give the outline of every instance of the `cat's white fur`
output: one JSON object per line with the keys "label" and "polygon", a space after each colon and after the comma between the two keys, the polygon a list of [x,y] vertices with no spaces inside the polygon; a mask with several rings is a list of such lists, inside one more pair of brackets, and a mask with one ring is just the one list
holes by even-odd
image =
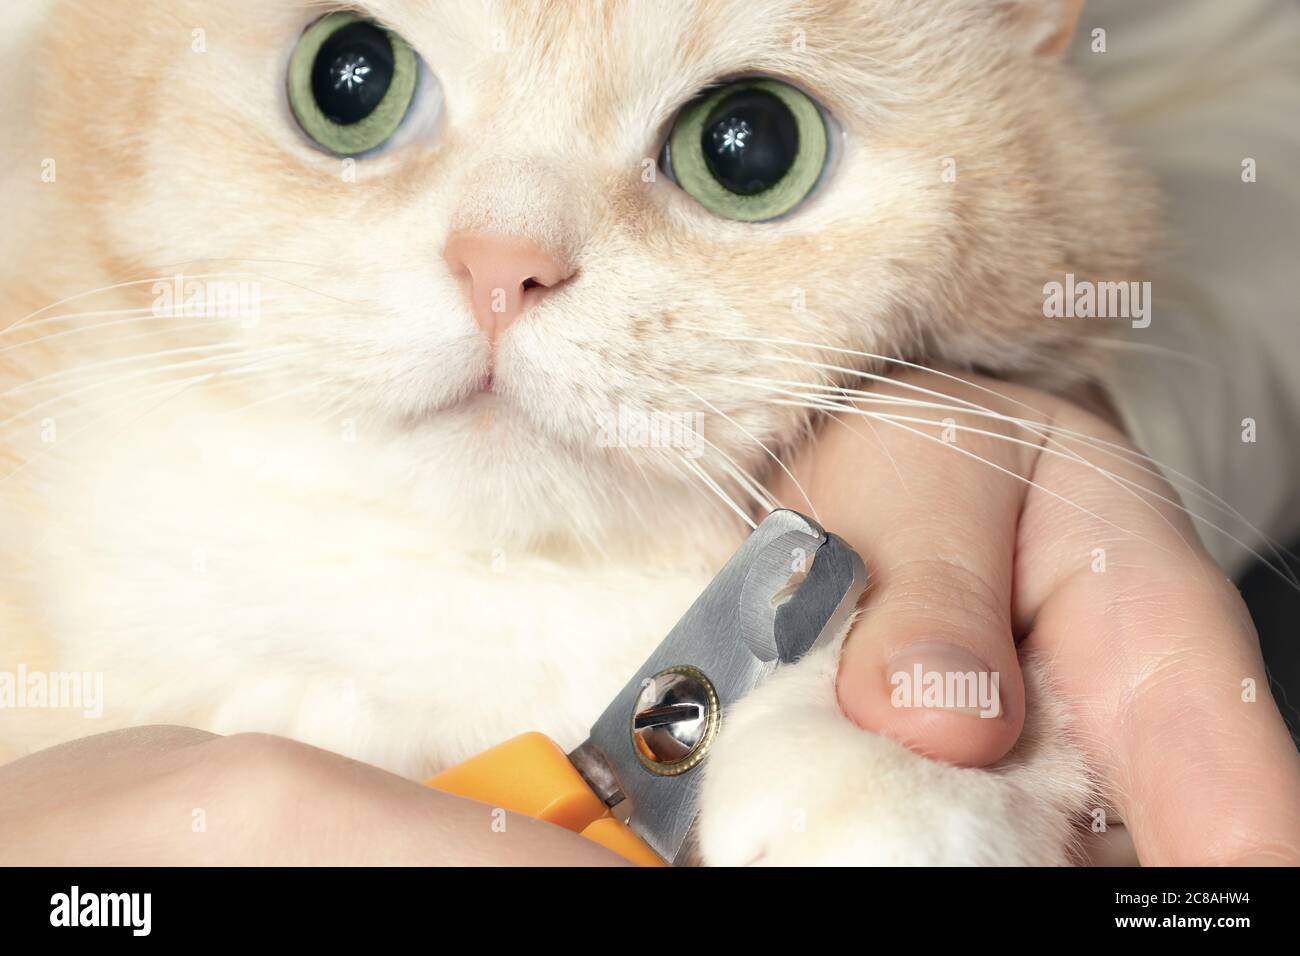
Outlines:
{"label": "cat's white fur", "polygon": [[734,708],[709,758],[700,821],[700,848],[703,858],[716,865],[1035,865],[1054,866],[1078,860],[1083,848],[1070,838],[1091,792],[1084,762],[1070,745],[1067,715],[1045,687],[1041,670],[1026,660],[1027,722],[1016,749],[991,770],[956,767],[922,759],[893,740],[862,732],[844,719],[833,691],[839,648],[833,645],[778,673]]}
{"label": "cat's white fur", "polygon": [[[283,62],[311,12],[294,3],[83,4],[68,0],[43,23],[29,115],[11,122],[6,193],[13,196],[4,324],[62,298],[188,262],[216,272],[241,255],[268,278],[266,316],[255,329],[209,329],[259,348],[288,344],[331,349],[265,383],[208,383],[139,407],[122,382],[49,407],[64,435],[84,424],[92,434],[64,450],[40,445],[40,415],[4,434],[0,457],[14,466],[0,510],[6,568],[3,661],[105,674],[107,713],[95,724],[52,711],[5,714],[0,757],[111,727],[152,722],[286,734],[417,778],[521,730],[539,729],[570,746],[742,539],[741,525],[668,454],[592,447],[592,413],[630,402],[649,408],[695,407],[686,388],[744,425],[705,434],[754,471],[768,462],[753,437],[786,451],[805,436],[806,418],[726,382],[758,369],[817,382],[821,373],[771,363],[762,348],[722,336],[781,336],[867,350],[913,350],[1014,369],[1048,370],[1067,340],[1002,305],[1056,267],[1120,269],[1133,255],[1113,194],[1123,183],[1072,84],[1038,49],[1069,24],[1069,0],[968,0],[560,5],[373,3],[438,72],[448,110],[440,127],[408,133],[405,148],[360,164],[357,183],[341,186],[338,163],[303,142],[283,104]],[[787,669],[728,715],[708,772],[700,838],[706,862],[1066,863],[1087,780],[1034,667],[1024,740],[1000,767],[985,771],[943,767],[851,726],[836,709],[832,653]],[[667,183],[640,180],[658,125],[705,83],[737,71],[785,74],[847,106],[833,180],[800,215],[761,228],[713,219]],[[579,280],[517,323],[497,355],[503,397],[474,396],[485,348],[438,251],[452,228],[510,230],[546,243],[577,261]],[[78,365],[119,359],[122,346],[89,336],[0,354],[0,392]],[[146,286],[93,297],[57,311],[141,307]],[[269,399],[315,376],[332,376],[326,405]],[[937,177],[941,157],[956,153],[973,186],[960,200]],[[59,159],[58,185],[29,183],[47,154]],[[28,411],[33,399],[7,391],[0,419]],[[131,411],[110,430],[95,421],[116,399]],[[159,335],[150,348],[187,346],[186,331]],[[188,52],[195,27],[205,28],[208,54]],[[811,297],[807,313],[788,308],[796,285]],[[823,57],[791,52],[796,29]],[[114,63],[140,73],[116,83]]]}

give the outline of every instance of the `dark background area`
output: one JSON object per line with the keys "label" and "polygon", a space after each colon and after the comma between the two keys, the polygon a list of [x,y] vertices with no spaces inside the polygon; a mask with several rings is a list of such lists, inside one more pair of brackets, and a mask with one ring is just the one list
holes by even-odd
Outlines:
{"label": "dark background area", "polygon": [[[1242,591],[1259,631],[1261,643],[1274,695],[1296,743],[1300,748],[1300,643],[1298,639],[1300,616],[1300,591],[1263,566],[1255,566],[1242,581]],[[1300,559],[1291,558],[1291,569],[1300,577]],[[1300,540],[1290,547],[1291,554],[1300,554]]]}

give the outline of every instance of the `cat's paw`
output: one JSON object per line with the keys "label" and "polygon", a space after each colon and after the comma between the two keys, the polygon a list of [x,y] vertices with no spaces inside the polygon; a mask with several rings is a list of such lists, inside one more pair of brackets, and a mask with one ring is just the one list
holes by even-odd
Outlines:
{"label": "cat's paw", "polygon": [[1087,805],[1090,790],[1084,764],[1068,741],[1062,709],[1052,700],[1034,666],[1026,666],[1027,713],[1025,730],[1015,749],[991,770],[960,768],[922,758],[893,741],[857,728],[839,710],[833,689],[839,648],[829,648],[781,670],[728,713],[708,759],[697,834],[702,861],[709,865],[1055,865],[1075,862],[1075,822]]}

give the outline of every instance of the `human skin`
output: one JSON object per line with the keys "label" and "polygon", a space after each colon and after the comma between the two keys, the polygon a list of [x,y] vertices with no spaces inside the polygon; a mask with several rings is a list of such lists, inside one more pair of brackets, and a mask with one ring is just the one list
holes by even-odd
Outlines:
{"label": "human skin", "polygon": [[0,768],[0,865],[449,865],[619,865],[624,861],[602,847],[561,828],[433,790],[374,767],[283,738],[257,734],[220,736],[184,727],[152,726],[101,734],[45,750]]}
{"label": "human skin", "polygon": [[[1104,417],[1049,394],[989,380],[914,372],[875,389],[870,398],[939,402],[947,408],[887,406],[902,422],[839,414],[773,487],[782,503],[815,515],[860,551],[873,577],[862,616],[847,638],[837,686],[842,709],[860,726],[895,738],[931,758],[969,766],[993,764],[1015,744],[1024,719],[1024,697],[1017,648],[1037,654],[1071,714],[1074,737],[1098,778],[1102,799],[1126,825],[1143,864],[1300,864],[1300,761],[1268,689],[1254,628],[1238,593],[1200,545],[1171,488],[1139,462],[1065,439],[1068,433],[1131,448],[1121,431]],[[559,828],[508,815],[504,833],[492,828],[491,808],[445,795],[334,754],[264,734],[222,737],[183,728],[142,728],[78,740],[0,768],[0,863],[225,863],[616,864],[614,855]],[[927,669],[981,668],[999,673],[1002,713],[996,718],[891,705],[889,674],[916,663]],[[962,410],[969,401],[1003,418]],[[206,830],[192,828],[195,810],[203,811]],[[1105,572],[1095,569],[1098,548],[1105,552]],[[1012,416],[1036,423],[1031,429],[1005,420]],[[1242,694],[1244,681],[1254,681],[1254,698]],[[1042,440],[1050,424],[1059,444]]]}
{"label": "human skin", "polygon": [[[1046,393],[969,375],[911,371],[879,389],[861,407],[906,418],[894,424],[844,413],[824,428],[814,449],[795,462],[775,491],[787,507],[816,510],[819,519],[860,551],[873,577],[862,617],[847,639],[837,682],[841,707],[861,727],[890,736],[935,759],[968,766],[991,765],[1014,745],[1024,720],[1024,691],[1017,648],[1036,654],[1070,713],[1074,738],[1098,778],[1103,802],[1126,824],[1143,865],[1300,864],[1300,760],[1270,691],[1253,624],[1238,591],[1204,550],[1174,491],[1133,456],[1103,454],[1095,440],[1133,447],[1106,415],[1104,398],[1090,402],[1102,415]],[[920,662],[925,670],[989,670],[1000,674],[1003,715],[990,720],[948,710],[893,707],[889,675]],[[878,404],[883,397],[958,406],[964,401],[1001,415],[1041,423],[1037,430],[969,412]],[[1071,431],[1094,441],[1094,448],[1065,437]],[[1049,423],[1058,442],[1043,441]]]}

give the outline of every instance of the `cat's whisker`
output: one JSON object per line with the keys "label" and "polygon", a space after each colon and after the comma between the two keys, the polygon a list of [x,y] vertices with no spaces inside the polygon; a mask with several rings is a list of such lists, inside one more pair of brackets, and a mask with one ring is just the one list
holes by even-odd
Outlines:
{"label": "cat's whisker", "polygon": [[[124,325],[135,325],[145,322],[153,322],[176,321],[148,315],[122,319],[47,334],[31,340],[13,344],[0,349],[0,356],[13,351],[45,344],[52,340],[71,335],[97,332]],[[118,346],[123,343],[157,336],[161,333],[155,328],[150,328],[143,331],[94,341],[97,348]],[[212,332],[219,331],[214,324],[206,324],[197,331]]]}
{"label": "cat's whisker", "polygon": [[[856,408],[819,397],[809,398],[774,399],[772,404],[809,408],[828,413],[844,413],[855,414],[887,424],[941,445],[975,460],[1015,480],[1028,485],[1122,534],[1142,540],[1164,552],[1169,550],[1142,536],[1125,529],[1066,497],[1028,478],[957,445],[895,420],[898,416]],[[944,427],[944,423],[940,421],[921,420],[938,427]]]}
{"label": "cat's whisker", "polygon": [[[56,443],[52,443],[38,454],[26,458],[19,466],[0,477],[0,487],[30,469],[38,463],[63,451],[80,436],[94,429],[100,429],[104,423],[112,419],[113,414],[102,412],[85,425],[64,436]],[[168,388],[178,387],[173,395],[165,399],[181,394],[193,385],[211,378],[215,373],[175,381],[168,382],[161,385],[155,384],[133,392],[116,402],[109,403],[108,407],[112,410],[128,401],[134,402],[143,396]],[[109,434],[119,433],[115,431]]]}
{"label": "cat's whisker", "polygon": [[[843,386],[824,386],[787,380],[758,378],[747,379],[725,379],[730,383],[762,389],[771,386],[799,389],[816,389],[838,392],[852,402],[938,411],[984,418],[1013,425],[1049,442],[1062,446],[1060,451],[1082,464],[1085,460],[1056,437],[1065,436],[1091,447],[1096,444],[1109,445],[1120,451],[1129,451],[1125,447],[1108,442],[1046,422],[1036,422],[1008,415],[980,406],[954,405],[895,396],[882,395],[868,391],[853,389]],[[1161,472],[1108,449],[1093,447],[1099,452],[1120,459],[1157,479],[1165,476]],[[1226,511],[1232,510],[1221,501],[1216,507]],[[1153,461],[1140,453],[1137,458]],[[1246,523],[1244,518],[1234,512],[1234,516]],[[1038,447],[1039,443],[1029,443]]]}
{"label": "cat's whisker", "polygon": [[[168,273],[167,279],[174,278],[170,273],[182,268],[221,263],[247,263],[258,265],[295,266],[333,276],[338,273],[338,263],[321,264],[289,259],[205,256],[201,258],[188,260],[156,267],[157,271]],[[326,292],[307,286],[283,276],[261,271],[247,273],[257,278],[267,279],[300,289],[313,295],[347,304],[355,304]],[[367,272],[380,275],[398,274],[405,275],[407,270],[403,268],[388,270],[368,264]]]}
{"label": "cat's whisker", "polygon": [[[1058,434],[1065,434],[1096,449],[1107,445],[1114,455],[1145,462],[1141,468],[1154,476],[1168,479],[1182,494],[1193,488],[1192,495],[1237,520],[1264,544],[1277,562],[1277,566],[1265,561],[1270,570],[1294,586],[1300,586],[1300,581],[1282,556],[1294,556],[1290,551],[1258,528],[1236,509],[1210,489],[1175,469],[1166,467],[1151,457],[1128,447],[1065,429],[1055,429]],[[1042,437],[1046,443],[1055,441],[1055,437],[1042,433],[1050,426],[1046,421],[1036,422],[1004,415],[967,400],[882,375],[862,371],[856,368],[768,354],[766,358],[793,363],[823,372],[831,371],[961,403],[969,413],[989,415],[1014,424]],[[839,347],[802,342],[797,340],[736,336],[735,340],[769,344],[791,345],[862,357],[923,372],[965,385],[1041,415],[1037,409],[1002,392],[952,374],[901,359]],[[1205,520],[1191,512],[1186,512],[1195,520]]]}
{"label": "cat's whisker", "polygon": [[[1118,460],[1150,476],[1167,481],[1182,495],[1193,498],[1228,516],[1232,517],[1262,541],[1282,567],[1287,567],[1283,555],[1297,558],[1290,550],[1258,528],[1237,509],[1211,489],[1181,472],[1125,445],[1054,425],[1041,427],[1050,432],[1053,441],[1059,441],[1059,436],[1064,436],[1064,440],[1080,444],[1091,450]],[[1026,424],[1020,419],[1006,417],[1007,422]],[[1288,567],[1288,574],[1294,583],[1300,583]]]}
{"label": "cat's whisker", "polygon": [[[925,407],[954,412],[968,412],[973,414],[977,411],[968,406],[950,405],[929,402],[901,396],[891,396],[838,384],[819,384],[790,379],[767,378],[759,376],[750,376],[742,378],[720,378],[719,381],[734,385],[759,387],[774,386],[801,389],[811,389],[819,392],[834,393],[858,401],[881,405]],[[985,410],[990,415],[1001,417],[998,413]]]}
{"label": "cat's whisker", "polygon": [[1222,375],[1222,369],[1213,362],[1204,357],[1189,352],[1145,342],[1135,342],[1103,336],[1099,336],[1088,341],[1090,346],[1101,346],[1117,351],[1139,352],[1194,364],[1206,371]]}
{"label": "cat's whisker", "polygon": [[[34,318],[64,305],[97,295],[147,285],[151,286],[163,283],[172,283],[176,280],[176,275],[164,275],[124,281],[93,289],[64,298],[49,304],[16,320],[0,330],[0,337]],[[183,276],[185,281],[231,279],[249,276],[249,273],[229,272],[212,273]]]}
{"label": "cat's whisker", "polygon": [[[861,415],[861,421],[866,424],[871,433],[871,437],[888,460],[899,484],[911,494],[911,484],[907,479],[904,472],[888,445],[879,435],[873,422],[867,417]],[[832,420],[841,426],[851,431],[861,439],[865,440],[864,436],[843,419],[837,416],[830,416]]]}
{"label": "cat's whisker", "polygon": [[[701,327],[689,326],[694,330],[729,341],[803,348],[864,359],[886,365],[896,366],[936,376],[988,394],[1032,411],[1038,411],[1027,404],[988,387],[953,374],[893,356],[825,344],[818,344],[791,338],[730,335]],[[981,407],[972,402],[914,384],[900,381],[883,374],[866,372],[855,367],[816,362],[784,356],[760,356],[853,376],[927,394],[933,397],[950,399],[977,408]]]}
{"label": "cat's whisker", "polygon": [[[86,414],[92,414],[91,409],[105,408],[111,410],[180,383],[201,383],[208,380],[231,380],[252,372],[263,372],[275,375],[289,374],[290,370],[286,365],[277,369],[273,356],[245,366],[218,368],[181,378],[171,377],[162,381],[137,383],[126,388],[118,388],[112,398],[98,399],[92,404],[48,413],[48,417],[56,419],[73,418]],[[8,427],[14,431],[24,418],[30,418],[37,409],[33,408],[14,416]],[[121,385],[125,377],[116,377],[105,385]],[[191,371],[211,366],[206,363],[185,363],[195,366]],[[61,396],[48,403],[59,401],[65,397]]]}
{"label": "cat's whisker", "polygon": [[[338,263],[316,263],[292,259],[272,258],[227,257],[209,256],[158,265],[151,265],[147,267],[150,271],[170,273],[197,265],[216,263],[249,263],[259,265],[280,265],[297,266],[302,268],[334,274],[338,269]],[[385,272],[390,270],[374,269],[378,272]]]}
{"label": "cat's whisker", "polygon": [[[940,406],[950,410],[987,415],[1031,430],[1049,427],[1047,420],[1035,421],[1005,415],[964,399],[911,383],[900,381],[889,376],[870,373],[851,367],[831,365],[802,359],[792,359],[787,356],[766,356],[780,361],[789,361],[824,372],[829,370],[942,399],[960,403],[961,409],[950,405]],[[809,344],[808,348],[819,348],[862,356],[939,376],[981,391],[1026,409],[1041,416],[1041,412],[1025,403],[1001,392],[951,374],[899,359],[830,346],[816,346]],[[1169,473],[1160,463],[1136,450],[1057,427],[1056,432],[1071,435],[1085,442],[1094,441],[1108,446],[1116,452],[1128,457],[1142,460]],[[1172,472],[1199,489],[1212,495],[1209,489],[1176,472]],[[869,393],[852,390],[855,394],[864,395]],[[1231,507],[1219,500],[1224,507]]]}
{"label": "cat's whisker", "polygon": [[706,443],[722,460],[719,465],[736,484],[751,497],[758,506],[763,509],[764,514],[779,507],[775,500],[747,470],[737,463],[733,457],[704,436],[697,436]]}
{"label": "cat's whisker", "polygon": [[[43,409],[94,390],[107,388],[142,377],[200,367],[220,362],[235,361],[262,354],[298,354],[291,347],[277,346],[258,350],[244,350],[233,354],[212,356],[147,368],[99,379],[73,390],[42,401],[24,411],[0,421],[0,428],[22,420]],[[193,353],[198,349],[181,349],[160,353],[158,357],[164,354]],[[14,389],[0,397],[6,397],[22,389]]]}
{"label": "cat's whisker", "polygon": [[[983,409],[977,403],[909,382],[905,382],[886,374],[868,372],[853,367],[784,356],[765,354],[757,357],[795,364],[812,369],[846,375],[920,394],[933,398],[944,399],[959,403],[966,408]],[[975,387],[974,383],[934,370],[934,374],[949,378],[960,384]],[[998,393],[992,392],[996,396],[1006,399]]]}
{"label": "cat's whisker", "polygon": [[101,318],[119,316],[142,315],[151,315],[159,311],[152,305],[96,310],[80,312],[64,313],[29,322],[25,322],[21,327],[24,332],[52,324],[91,318]]}
{"label": "cat's whisker", "polygon": [[[1088,468],[1123,488],[1126,493],[1139,500],[1171,528],[1190,550],[1193,546],[1150,499],[1165,503],[1241,547],[1265,567],[1288,583],[1295,590],[1300,591],[1300,585],[1284,563],[1276,565],[1248,543],[1209,519],[1194,513],[1179,502],[1133,480],[1117,474],[1079,456],[1033,442],[989,430],[955,423],[875,411],[870,412],[827,401],[825,410],[858,414],[871,419],[929,425],[948,428],[1036,449],[1039,453],[1062,458]],[[807,396],[815,401],[823,402],[822,396]]]}
{"label": "cat's whisker", "polygon": [[[638,475],[647,492],[647,500],[653,500],[658,490],[650,470],[640,456],[626,456],[635,467]],[[642,526],[648,534],[653,534],[659,522],[649,520],[642,509],[636,495],[631,494],[629,489],[624,489],[624,497],[631,506]],[[662,449],[654,449],[661,452],[660,457],[669,460],[667,455],[662,454]],[[675,466],[676,462],[669,462]]]}
{"label": "cat's whisker", "polygon": [[734,464],[731,458],[727,455],[727,460],[719,464],[730,478],[734,481],[749,495],[760,510],[760,515],[765,515],[780,507],[779,503],[775,500],[771,494],[761,487],[750,474]]}
{"label": "cat's whisker", "polygon": [[158,392],[168,392],[161,401],[153,405],[142,414],[121,428],[111,431],[107,437],[119,434],[124,428],[136,423],[163,404],[200,385],[220,379],[226,379],[254,372],[264,371],[272,360],[263,360],[232,369],[224,369],[176,380],[139,386],[97,407],[97,413],[87,424],[27,459],[17,468],[0,478],[0,486],[40,461],[66,449],[77,437],[94,429],[98,430],[115,416],[119,407],[134,405]]}
{"label": "cat's whisker", "polygon": [[[1132,480],[1116,474],[1094,463],[1082,460],[1055,449],[1041,446],[1034,442],[971,426],[882,412],[871,412],[872,417],[883,418],[906,422],[939,426],[965,433],[978,435],[1035,449],[1041,454],[1063,458],[1085,466],[1107,479],[1123,484],[1133,496],[1146,495],[1179,510],[1247,550],[1259,561],[1272,570],[1272,564],[1247,544],[1225,529],[1207,519],[1199,518],[1175,500]],[[1192,544],[1159,510],[1151,501],[1144,501],[1191,550]]]}
{"label": "cat's whisker", "polygon": [[[26,332],[52,324],[69,322],[84,319],[118,317],[113,321],[84,325],[22,341],[0,349],[0,355],[54,339],[76,334],[84,334],[127,323],[144,321],[184,323],[200,321],[211,324],[226,322],[237,324],[245,319],[238,315],[231,315],[229,311],[200,309],[178,309],[173,313],[150,306],[65,314],[46,318],[23,326],[22,331]],[[266,317],[260,310],[265,305],[302,301],[295,296],[259,300],[259,319]]]}
{"label": "cat's whisker", "polygon": [[720,500],[725,504],[752,530],[756,529],[757,525],[753,519],[703,468],[683,454],[673,449],[675,458],[689,471],[702,481],[707,488]]}
{"label": "cat's whisker", "polygon": [[[910,487],[899,464],[887,444],[880,437],[874,425],[869,419],[862,419],[870,431],[871,436],[888,460],[900,485],[904,487]],[[867,393],[851,389],[836,381],[834,376],[828,370],[812,369],[822,380],[822,384],[806,383],[819,389],[832,391],[847,397],[850,392],[863,395]],[[811,439],[816,435],[815,425],[812,418],[802,421],[800,430],[806,438]],[[849,424],[841,419],[834,419],[843,427],[851,431],[860,438],[865,437]],[[783,351],[789,351],[785,347],[775,346]],[[898,401],[904,401],[901,397]]]}
{"label": "cat's whisker", "polygon": [[[130,364],[173,357],[179,355],[200,355],[223,352],[237,354],[246,351],[246,347],[237,342],[230,342],[159,350],[74,366],[23,382],[0,394],[0,401],[48,385],[57,385],[67,378],[78,379],[94,372]],[[163,371],[169,368],[169,363],[125,374],[147,374],[154,371]],[[97,382],[110,382],[114,380],[114,376],[100,377]],[[289,346],[276,346],[271,348],[285,349]]]}
{"label": "cat's whisker", "polygon": [[1090,467],[1095,466],[1066,443],[1075,442],[1091,450],[1118,460],[1154,478],[1167,481],[1179,494],[1196,499],[1219,513],[1231,517],[1258,537],[1271,553],[1275,564],[1246,543],[1207,518],[1192,511],[1177,501],[1099,467],[1097,472],[1110,480],[1123,482],[1174,507],[1240,546],[1293,586],[1300,588],[1300,581],[1283,556],[1292,556],[1290,551],[1254,526],[1241,512],[1209,489],[1174,469],[1161,466],[1156,460],[1129,447],[1047,422],[1034,422],[981,407],[965,407],[878,395],[858,390],[842,389],[856,401],[911,406],[987,418],[1019,427],[1042,439],[1041,449],[1047,452],[1052,445],[1055,452]]}
{"label": "cat's whisker", "polygon": [[[638,499],[624,481],[613,481],[607,484],[618,491],[619,500],[635,516],[637,521],[649,536],[654,537],[654,529],[660,524],[650,519],[643,506],[648,499]],[[624,459],[631,463],[647,490],[653,490],[650,480],[650,476],[638,455],[625,455]],[[603,555],[607,550],[599,536],[593,533],[586,535],[588,548],[593,548]]]}
{"label": "cat's whisker", "polygon": [[[632,511],[639,526],[648,532],[654,527],[654,523],[648,520],[636,495],[632,494],[623,482],[612,482],[619,490],[622,503]],[[646,467],[638,455],[625,455],[622,460],[634,468],[636,476],[646,488],[647,492],[653,489]]]}
{"label": "cat's whisker", "polygon": [[763,442],[715,405],[684,384],[679,384],[680,388],[684,390],[740,431],[744,436],[759,446],[767,456],[773,460],[794,485],[809,508],[812,518],[820,522],[816,509],[803,487],[783,461]]}
{"label": "cat's whisker", "polygon": [[[98,370],[136,363],[179,354],[200,354],[232,349],[234,354],[257,351],[250,349],[251,342],[231,339],[226,341],[187,346],[118,356],[94,362],[70,366],[37,378],[25,381],[0,394],[0,400],[38,387],[60,382],[67,378],[77,379]],[[322,343],[309,341],[304,343],[281,342],[262,347],[266,350],[297,350],[303,354],[329,352],[345,353],[355,351],[347,344]],[[104,345],[115,345],[143,338],[153,338],[155,333],[151,330],[141,333],[134,333],[108,341]]]}

